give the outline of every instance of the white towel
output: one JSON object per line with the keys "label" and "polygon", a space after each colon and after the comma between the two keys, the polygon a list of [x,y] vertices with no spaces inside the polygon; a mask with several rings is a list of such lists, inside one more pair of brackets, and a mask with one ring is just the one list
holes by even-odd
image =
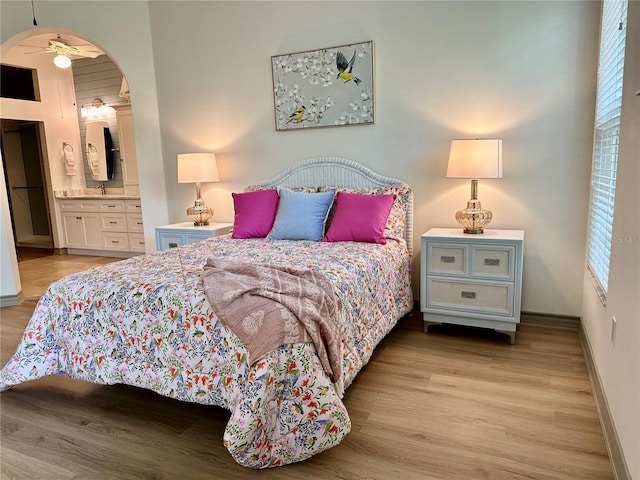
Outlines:
{"label": "white towel", "polygon": [[98,153],[93,151],[91,152],[90,153],[90,161],[93,168],[97,169],[99,165],[98,158]]}
{"label": "white towel", "polygon": [[99,167],[99,158],[97,148],[93,145],[89,143],[89,151],[87,152],[88,156],[90,169],[92,174],[97,175]]}
{"label": "white towel", "polygon": [[66,175],[76,175],[77,171],[73,149],[70,145],[65,145],[63,148],[63,154],[64,158],[65,170]]}
{"label": "white towel", "polygon": [[73,151],[65,148],[64,152],[64,156],[66,165],[70,166],[74,166],[75,164],[75,159]]}

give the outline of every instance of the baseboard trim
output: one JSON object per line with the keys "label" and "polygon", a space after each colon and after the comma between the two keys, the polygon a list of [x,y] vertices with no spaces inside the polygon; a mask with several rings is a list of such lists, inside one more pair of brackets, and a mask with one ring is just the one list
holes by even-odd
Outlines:
{"label": "baseboard trim", "polygon": [[603,433],[606,446],[608,452],[613,474],[615,480],[633,480],[625,460],[622,448],[608,404],[601,380],[595,365],[593,354],[589,340],[581,324],[578,331],[591,383],[594,398]]}
{"label": "baseboard trim", "polygon": [[128,258],[139,255],[143,254],[144,252],[117,251],[103,250],[76,249],[75,249],[66,247],[66,253],[72,255],[100,256],[103,257],[123,258]]}
{"label": "baseboard trim", "polygon": [[580,328],[581,322],[579,317],[531,312],[522,312],[521,314],[520,323],[530,325],[566,329],[574,331],[578,331]]}
{"label": "baseboard trim", "polygon": [[14,295],[10,295],[0,296],[0,307],[7,307],[19,305],[25,298],[23,291],[21,291]]}

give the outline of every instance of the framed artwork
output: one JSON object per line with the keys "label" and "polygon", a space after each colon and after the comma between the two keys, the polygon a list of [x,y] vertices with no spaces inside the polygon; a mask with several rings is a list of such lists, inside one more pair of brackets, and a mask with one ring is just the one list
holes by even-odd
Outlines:
{"label": "framed artwork", "polygon": [[373,41],[309,51],[273,56],[271,57],[273,81],[275,120],[277,131],[334,126],[374,124]]}

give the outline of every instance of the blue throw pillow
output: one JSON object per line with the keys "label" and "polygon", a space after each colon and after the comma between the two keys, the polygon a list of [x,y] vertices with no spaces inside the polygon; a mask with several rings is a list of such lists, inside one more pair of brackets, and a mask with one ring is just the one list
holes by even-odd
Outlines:
{"label": "blue throw pillow", "polygon": [[268,237],[270,239],[309,240],[319,241],[323,238],[325,224],[334,196],[334,191],[315,193],[298,192],[281,187],[278,192],[280,197],[275,220]]}

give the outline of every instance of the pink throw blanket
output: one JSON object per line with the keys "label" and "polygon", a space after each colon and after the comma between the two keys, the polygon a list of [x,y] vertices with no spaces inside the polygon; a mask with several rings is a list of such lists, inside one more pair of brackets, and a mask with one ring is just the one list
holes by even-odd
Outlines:
{"label": "pink throw blanket", "polygon": [[207,261],[202,275],[205,293],[217,316],[246,344],[250,356],[249,361],[252,366],[265,355],[284,344],[312,341],[325,371],[335,384],[342,378],[342,358],[340,330],[341,303],[330,281],[320,272],[288,266],[258,265],[211,257]]}

